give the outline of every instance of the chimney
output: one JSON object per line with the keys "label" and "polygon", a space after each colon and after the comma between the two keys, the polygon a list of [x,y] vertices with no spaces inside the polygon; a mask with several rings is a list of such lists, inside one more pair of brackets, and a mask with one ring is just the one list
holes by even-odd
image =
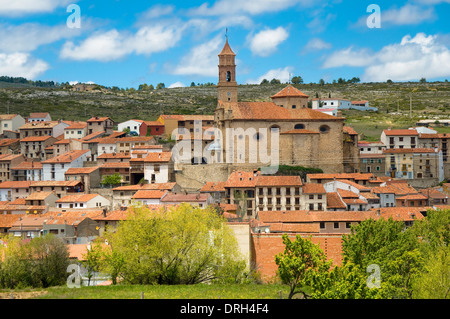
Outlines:
{"label": "chimney", "polygon": [[103,217],[105,218],[107,214],[107,211],[105,207],[102,212],[103,213]]}

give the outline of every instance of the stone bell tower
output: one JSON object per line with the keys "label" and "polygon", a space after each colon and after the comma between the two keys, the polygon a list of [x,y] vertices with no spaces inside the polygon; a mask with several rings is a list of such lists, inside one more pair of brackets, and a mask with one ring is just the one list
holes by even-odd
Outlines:
{"label": "stone bell tower", "polygon": [[219,71],[219,81],[217,85],[218,91],[218,100],[225,102],[237,102],[237,92],[236,71],[235,58],[236,54],[232,51],[228,43],[228,39],[226,39],[226,42],[220,54],[218,55],[219,59],[219,63],[218,67]]}

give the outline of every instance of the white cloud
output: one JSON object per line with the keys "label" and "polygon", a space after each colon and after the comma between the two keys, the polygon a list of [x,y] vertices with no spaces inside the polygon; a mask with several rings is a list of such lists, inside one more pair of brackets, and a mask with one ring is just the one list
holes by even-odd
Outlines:
{"label": "white cloud", "polygon": [[81,33],[81,29],[74,28],[72,29],[67,28],[66,25],[50,26],[41,25],[36,23],[27,23],[19,25],[6,25],[4,24],[0,25],[0,51],[5,52],[30,52],[42,45],[49,44],[59,40],[79,35]]}
{"label": "white cloud", "polygon": [[400,43],[391,44],[384,47],[377,52],[372,52],[366,49],[355,51],[351,47],[347,49],[338,51],[329,56],[322,66],[326,68],[345,66],[357,66],[365,68],[362,77],[362,81],[369,82],[376,82],[385,81],[389,79],[396,81],[404,81],[417,80],[423,77],[429,79],[450,76],[450,49],[440,41],[438,36],[434,35],[427,35],[423,33],[419,33],[412,37],[409,35],[404,36]]}
{"label": "white cloud", "polygon": [[63,7],[73,3],[77,2],[77,0],[0,0],[0,16],[18,16],[37,13],[46,13],[54,11],[57,7]]}
{"label": "white cloud", "polygon": [[71,41],[65,43],[62,48],[60,55],[62,58],[74,60],[96,60],[104,62],[119,59],[132,51],[131,49],[124,46],[125,38],[116,30],[114,29],[104,33],[97,33],[86,39],[78,46],[77,46]]}
{"label": "white cloud", "polygon": [[69,41],[64,44],[60,54],[62,58],[74,60],[95,60],[105,62],[119,59],[129,54],[143,54],[147,55],[158,52],[164,51],[174,46],[180,40],[182,32],[182,28],[172,27],[168,27],[161,25],[156,25],[152,26],[142,26],[135,34],[121,33],[114,29],[101,33],[97,33],[89,37],[77,46],[73,42]]}
{"label": "white cloud", "polygon": [[191,14],[202,15],[222,15],[242,13],[246,14],[255,15],[270,12],[280,11],[302,3],[310,3],[310,1],[300,0],[264,0],[254,1],[232,0],[218,0],[211,6],[207,3],[202,4],[200,7],[191,10]]}
{"label": "white cloud", "polygon": [[[435,9],[432,7],[425,8],[421,6],[408,3],[402,7],[398,8],[393,8],[386,10],[381,10],[380,15],[381,24],[381,28],[394,26],[409,25],[417,25],[425,22],[434,21],[436,18]],[[355,23],[354,27],[367,27],[367,19],[370,15],[368,12],[367,15],[363,16]]]}
{"label": "white cloud", "polygon": [[45,72],[49,67],[49,66],[45,61],[31,57],[28,53],[14,53],[8,54],[4,53],[0,53],[0,74],[8,76],[17,77],[23,77],[29,79],[35,79],[39,75]]}
{"label": "white cloud", "polygon": [[353,50],[353,46],[345,49],[339,50],[331,54],[326,60],[322,66],[324,68],[329,68],[345,66],[357,67],[366,66],[373,62],[373,56],[371,52],[367,49]]}
{"label": "white cloud", "polygon": [[333,46],[332,45],[331,43],[328,43],[319,38],[311,38],[305,46],[303,50],[304,53],[309,52],[315,51],[319,51],[329,49]]}
{"label": "white cloud", "polygon": [[250,48],[253,54],[261,56],[268,56],[275,52],[279,44],[285,41],[289,36],[288,32],[281,26],[275,29],[267,29],[259,32],[250,39]]}
{"label": "white cloud", "polygon": [[179,63],[171,72],[178,75],[190,75],[213,76],[217,75],[217,62],[218,64],[217,55],[219,51],[220,53],[221,45],[223,45],[223,40],[222,35],[218,35],[207,42],[197,46],[191,49],[189,53],[183,57]]}
{"label": "white cloud", "polygon": [[271,81],[273,79],[277,79],[281,81],[281,83],[284,83],[289,82],[292,74],[293,68],[289,66],[286,66],[288,67],[275,69],[270,70],[261,76],[257,79],[250,79],[245,82],[248,84],[260,84],[263,79],[268,79],[266,80]]}
{"label": "white cloud", "polygon": [[384,11],[381,11],[381,28],[384,24],[393,25],[415,25],[420,24],[425,21],[432,20],[435,18],[434,8],[429,8],[425,9],[419,6],[414,5],[410,4],[407,4],[402,7],[398,9],[392,9]]}
{"label": "white cloud", "polygon": [[173,83],[168,87],[171,88],[175,88],[183,87],[187,86],[183,83],[179,81],[178,81],[174,83]]}

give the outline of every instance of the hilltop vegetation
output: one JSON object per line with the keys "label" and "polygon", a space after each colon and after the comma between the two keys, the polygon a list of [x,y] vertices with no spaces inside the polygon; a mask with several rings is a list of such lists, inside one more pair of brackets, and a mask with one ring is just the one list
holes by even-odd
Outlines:
{"label": "hilltop vegetation", "polygon": [[[53,119],[78,120],[85,120],[94,115],[112,117],[117,123],[132,118],[147,120],[155,120],[161,114],[213,114],[217,101],[217,90],[213,84],[176,88],[166,88],[160,84],[158,89],[152,87],[144,90],[111,88],[97,86],[91,91],[79,92],[72,90],[72,86],[65,84],[57,84],[52,87],[41,87],[27,83],[0,82],[0,113],[16,113],[26,116],[32,112],[50,112]],[[333,97],[354,100],[369,100],[371,106],[378,108],[378,112],[344,111],[343,115],[347,118],[347,123],[370,139],[376,139],[379,132],[386,127],[409,127],[420,119],[450,118],[450,86],[448,82],[366,83],[336,83],[329,84],[295,84],[293,85],[312,98],[319,97],[324,98]],[[244,101],[269,101],[271,96],[287,85],[270,82],[262,85],[239,85],[239,100]],[[410,112],[410,102],[412,107]]]}

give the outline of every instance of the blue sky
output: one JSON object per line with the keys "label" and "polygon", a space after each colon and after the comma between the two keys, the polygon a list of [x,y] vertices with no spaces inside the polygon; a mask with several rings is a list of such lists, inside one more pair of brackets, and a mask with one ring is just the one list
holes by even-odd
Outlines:
{"label": "blue sky", "polygon": [[[277,78],[286,83],[290,76],[300,75],[306,83],[324,80],[330,83],[333,79],[359,77],[363,82],[396,81],[417,81],[424,76],[428,81],[450,79],[450,0],[369,1],[277,0],[144,1],[128,0],[0,0],[0,75],[21,76],[31,79],[50,80],[61,82],[92,82],[107,86],[136,87],[141,83],[154,84],[162,82],[167,86],[188,86],[192,83],[217,82],[217,56],[224,44],[226,28],[230,45],[237,55],[237,80],[239,84],[258,83],[264,78]],[[370,4],[378,5],[380,28],[369,28],[376,12],[367,9]],[[80,11],[79,19],[73,20],[77,12],[67,9],[70,4],[76,4]],[[72,22],[80,22],[79,28]]]}

